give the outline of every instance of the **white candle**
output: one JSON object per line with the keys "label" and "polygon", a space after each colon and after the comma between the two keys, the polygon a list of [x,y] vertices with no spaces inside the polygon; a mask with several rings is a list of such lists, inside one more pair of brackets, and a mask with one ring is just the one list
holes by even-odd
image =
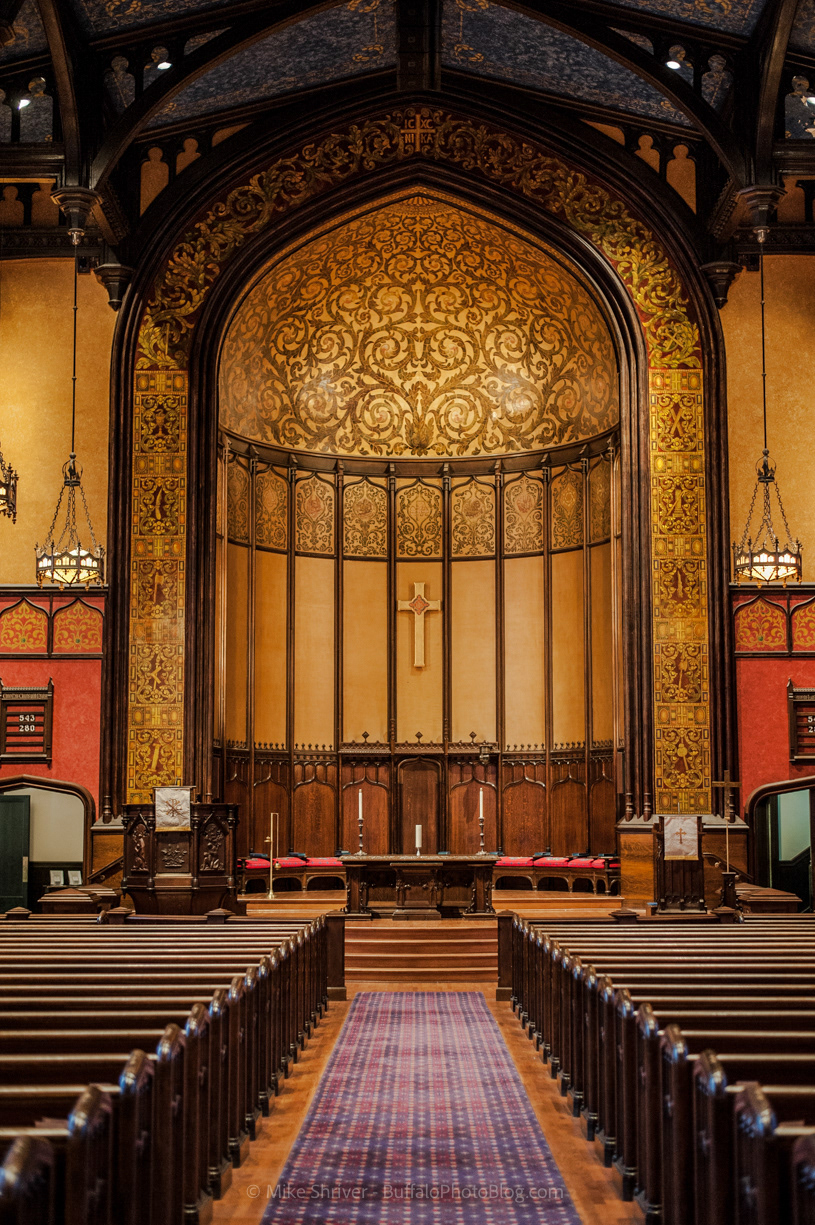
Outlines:
{"label": "white candle", "polygon": [[418,852],[421,848],[422,844],[422,825],[416,825],[415,829],[416,847]]}
{"label": "white candle", "polygon": [[361,821],[363,814],[363,799],[361,787],[358,794],[358,808],[359,818]]}
{"label": "white candle", "polygon": [[483,821],[483,815],[484,817],[483,808],[483,788],[480,788],[479,795],[479,815],[480,821]]}

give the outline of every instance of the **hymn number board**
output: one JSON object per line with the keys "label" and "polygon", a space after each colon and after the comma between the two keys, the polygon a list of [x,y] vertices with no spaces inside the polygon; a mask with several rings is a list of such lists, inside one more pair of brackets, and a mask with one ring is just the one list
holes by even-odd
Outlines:
{"label": "hymn number board", "polygon": [[789,721],[790,761],[815,761],[815,689],[796,689],[790,679],[787,688]]}
{"label": "hymn number board", "polygon": [[0,681],[0,761],[51,761],[52,742],[53,682],[49,681],[48,686],[43,688],[17,688],[5,687]]}

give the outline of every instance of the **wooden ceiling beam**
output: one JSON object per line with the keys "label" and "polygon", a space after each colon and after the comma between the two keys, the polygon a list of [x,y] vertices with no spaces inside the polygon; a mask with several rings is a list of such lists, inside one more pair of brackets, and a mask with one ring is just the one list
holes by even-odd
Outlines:
{"label": "wooden ceiling beam", "polygon": [[401,90],[438,90],[441,78],[441,0],[396,0],[397,88]]}
{"label": "wooden ceiling beam", "polygon": [[76,48],[69,45],[69,36],[65,23],[65,6],[58,0],[36,0],[47,40],[57,94],[65,155],[64,175],[65,185],[82,185],[83,175],[81,122],[74,71],[77,59]]}
{"label": "wooden ceiling beam", "polygon": [[743,145],[712,107],[705,103],[679,74],[657,61],[655,57],[596,18],[586,16],[572,4],[557,0],[527,0],[523,3],[509,0],[507,5],[593,47],[628,69],[659,91],[678,111],[682,112],[705,138],[737,186],[746,186],[749,174],[749,158]]}
{"label": "wooden ceiling beam", "polygon": [[[207,42],[167,70],[134,101],[109,128],[93,161],[91,169],[91,187],[97,191],[102,187],[135,137],[146,128],[152,118],[171,99],[193,82],[241,50],[254,44],[278,29],[318,12],[335,6],[337,0],[280,0],[246,17],[219,36]],[[55,0],[40,0],[46,4]]]}
{"label": "wooden ceiling beam", "polygon": [[755,159],[755,183],[762,184],[773,182],[773,149],[777,109],[786,56],[798,6],[798,0],[770,0],[765,37],[759,51],[760,61],[756,120]]}

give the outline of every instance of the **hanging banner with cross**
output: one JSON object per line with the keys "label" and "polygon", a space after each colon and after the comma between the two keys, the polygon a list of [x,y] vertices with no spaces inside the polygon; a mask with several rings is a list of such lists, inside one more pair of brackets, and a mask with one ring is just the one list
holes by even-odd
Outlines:
{"label": "hanging banner with cross", "polygon": [[665,860],[697,860],[699,856],[699,818],[697,813],[671,813],[662,815],[663,831],[663,852]]}
{"label": "hanging banner with cross", "polygon": [[425,668],[425,643],[424,622],[425,614],[431,612],[437,612],[441,610],[441,602],[426,599],[425,594],[425,582],[414,582],[413,587],[414,593],[412,598],[408,601],[397,600],[397,612],[411,612],[414,616],[414,655],[413,666],[418,669]]}

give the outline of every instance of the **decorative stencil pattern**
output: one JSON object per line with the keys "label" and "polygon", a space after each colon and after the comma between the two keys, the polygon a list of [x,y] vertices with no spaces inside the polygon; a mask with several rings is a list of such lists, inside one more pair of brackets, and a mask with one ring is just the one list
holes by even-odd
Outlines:
{"label": "decorative stencil pattern", "polygon": [[334,555],[334,489],[315,475],[296,481],[296,551],[325,555]]}
{"label": "decorative stencil pattern", "polygon": [[505,486],[504,519],[504,553],[508,555],[540,552],[544,549],[543,528],[543,481],[539,478],[533,478],[525,474]]}
{"label": "decorative stencil pattern", "polygon": [[616,364],[610,333],[599,309],[578,281],[551,257],[481,218],[431,199],[416,197],[354,220],[299,250],[272,268],[249,293],[230,324],[220,365],[221,423],[234,433],[274,445],[337,453],[369,455],[460,455],[531,450],[592,436],[611,427],[619,417]]}
{"label": "decorative stencil pattern", "polygon": [[610,480],[611,464],[602,459],[591,471],[589,481],[589,502],[590,540],[593,542],[608,539],[611,533],[611,484]]}
{"label": "decorative stencil pattern", "polygon": [[387,493],[383,487],[368,481],[358,483],[347,485],[344,490],[343,530],[345,555],[353,557],[387,558]]}
{"label": "decorative stencil pattern", "polygon": [[273,469],[257,472],[255,479],[255,539],[258,546],[279,550],[286,550],[288,542],[288,483],[285,478]]}
{"label": "decorative stencil pattern", "polygon": [[793,650],[802,651],[815,651],[815,604],[808,604],[794,610],[791,617]]}
{"label": "decorative stencil pattern", "polygon": [[300,91],[335,80],[385,68],[394,63],[396,58],[394,8],[393,0],[352,0],[276,30],[266,38],[234,54],[190,84],[164,106],[149,126],[155,127],[250,104],[296,90]]}
{"label": "decorative stencil pattern", "polygon": [[[183,772],[184,620],[184,583],[186,490],[187,372],[141,369],[135,378],[133,453],[133,516],[131,534],[131,567],[127,783],[128,803],[150,803],[155,786],[181,784]],[[157,420],[163,422],[158,434],[153,430]]]}
{"label": "decorative stencil pattern", "polygon": [[656,812],[710,812],[709,645],[708,639],[704,472],[704,426],[701,370],[693,369],[668,370],[651,368],[650,376],[652,600],[654,653]]}
{"label": "decorative stencil pattern", "polygon": [[581,471],[567,469],[553,478],[551,485],[551,548],[565,548],[581,546],[583,542],[583,475]]}
{"label": "decorative stencil pattern", "polygon": [[735,614],[735,649],[739,651],[760,652],[787,652],[787,624],[785,610],[773,602],[760,598],[738,608]]}
{"label": "decorative stencil pattern", "polygon": [[815,0],[800,0],[798,6],[790,39],[790,47],[798,50],[811,52],[815,47]]}
{"label": "decorative stencil pattern", "polygon": [[455,486],[452,491],[452,557],[490,556],[495,554],[495,495],[494,486],[489,486],[472,479],[465,484]]}
{"label": "decorative stencil pattern", "polygon": [[439,558],[442,552],[442,508],[441,491],[437,487],[423,484],[418,484],[397,490],[397,556],[401,558],[421,557],[426,558]]}
{"label": "decorative stencil pattern", "polygon": [[230,540],[241,543],[249,543],[249,510],[250,478],[248,470],[239,460],[233,460],[227,467],[227,533]]}
{"label": "decorative stencil pattern", "polygon": [[551,94],[566,96],[614,110],[646,116],[683,126],[689,122],[659,91],[631,70],[596,49],[532,16],[516,12],[489,0],[446,0],[444,7],[442,62],[458,70],[509,81]]}
{"label": "decorative stencil pattern", "polygon": [[53,653],[101,653],[103,646],[103,618],[101,612],[78,599],[73,603],[55,612],[53,622]]}
{"label": "decorative stencil pattern", "polygon": [[[649,384],[649,437],[652,489],[651,556],[654,590],[659,586],[662,561],[694,554],[701,572],[706,568],[706,539],[683,520],[670,535],[653,516],[662,503],[659,494],[667,477],[697,475],[699,495],[704,498],[704,406],[700,336],[681,279],[656,235],[622,198],[526,138],[520,141],[512,133],[431,107],[407,108],[374,116],[291,151],[214,202],[180,238],[157,277],[141,321],[136,375],[135,434],[138,439],[140,380],[158,377],[158,370],[176,369],[185,388],[187,356],[199,315],[211,287],[230,258],[262,227],[342,184],[411,159],[461,168],[475,181],[479,177],[552,215],[594,246],[615,270],[637,310],[647,351]],[[668,598],[653,606],[656,812],[710,812],[710,717],[708,683],[709,633],[707,609],[703,603],[699,617],[687,618]],[[663,664],[662,651],[666,643],[698,646],[703,689],[699,702],[676,702],[663,689],[674,672]],[[151,730],[136,767],[171,783],[176,751],[174,709],[163,710],[167,731]],[[141,632],[134,586],[131,596],[131,640]],[[183,592],[179,600],[180,638],[183,642]],[[183,560],[183,540],[160,545],[176,544]]]}
{"label": "decorative stencil pattern", "polygon": [[29,653],[43,653],[47,651],[48,637],[48,617],[45,611],[24,600],[0,614],[0,652]]}

